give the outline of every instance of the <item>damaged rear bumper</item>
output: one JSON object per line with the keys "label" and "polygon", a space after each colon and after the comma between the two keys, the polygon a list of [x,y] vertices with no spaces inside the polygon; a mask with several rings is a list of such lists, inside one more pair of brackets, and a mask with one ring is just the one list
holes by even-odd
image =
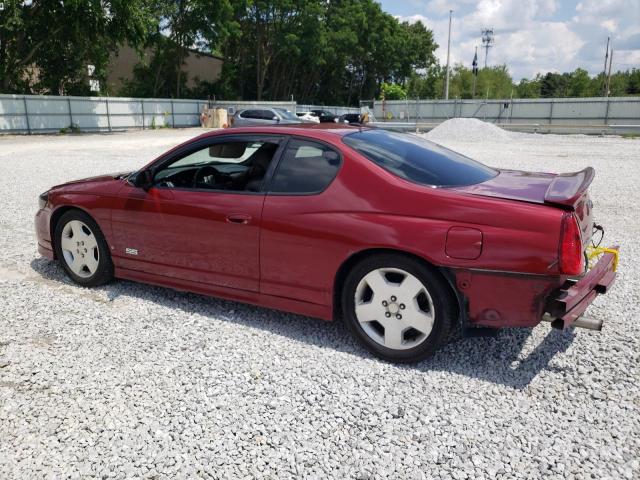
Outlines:
{"label": "damaged rear bumper", "polygon": [[602,329],[602,321],[582,317],[587,308],[599,294],[606,294],[613,284],[616,277],[617,257],[618,246],[606,250],[595,266],[583,277],[577,281],[569,280],[556,292],[548,300],[542,320],[551,322],[554,328],[565,329],[573,326],[597,330]]}

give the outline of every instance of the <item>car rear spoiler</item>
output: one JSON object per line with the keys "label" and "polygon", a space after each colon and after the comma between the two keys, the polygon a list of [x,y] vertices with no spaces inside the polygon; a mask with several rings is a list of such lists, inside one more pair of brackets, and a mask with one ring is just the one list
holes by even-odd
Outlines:
{"label": "car rear spoiler", "polygon": [[545,203],[551,204],[570,209],[574,208],[575,204],[591,184],[595,175],[595,171],[592,167],[588,167],[578,172],[559,174],[552,181],[546,190],[544,199]]}

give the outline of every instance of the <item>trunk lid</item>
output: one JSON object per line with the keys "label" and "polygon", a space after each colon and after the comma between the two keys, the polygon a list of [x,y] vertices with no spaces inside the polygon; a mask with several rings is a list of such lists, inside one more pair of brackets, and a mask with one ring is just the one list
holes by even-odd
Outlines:
{"label": "trunk lid", "polygon": [[593,167],[588,167],[578,172],[557,174],[508,170],[498,170],[499,174],[485,182],[468,186],[456,187],[456,190],[471,194],[547,205],[574,212],[582,235],[582,240],[585,247],[591,237],[593,224],[592,211],[592,204],[588,194],[588,189],[595,175]]}

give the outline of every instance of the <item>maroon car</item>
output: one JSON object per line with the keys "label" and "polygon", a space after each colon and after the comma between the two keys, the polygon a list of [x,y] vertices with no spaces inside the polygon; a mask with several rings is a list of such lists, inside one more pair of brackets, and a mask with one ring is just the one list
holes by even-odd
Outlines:
{"label": "maroon car", "polygon": [[54,187],[40,196],[40,208],[35,219],[40,254],[59,261],[73,280],[83,286],[101,285],[117,277],[241,301],[330,320],[341,316],[355,336],[372,352],[392,361],[413,362],[427,357],[457,332],[478,327],[533,327],[545,318],[559,328],[582,326],[598,329],[602,322],[579,318],[598,293],[605,293],[615,278],[617,249],[591,250],[601,258],[590,269],[586,257],[594,227],[592,207],[587,191],[595,173],[592,168],[561,175],[493,169],[417,136],[370,128],[319,126],[251,127],[207,133],[174,148],[136,172],[85,179]]}

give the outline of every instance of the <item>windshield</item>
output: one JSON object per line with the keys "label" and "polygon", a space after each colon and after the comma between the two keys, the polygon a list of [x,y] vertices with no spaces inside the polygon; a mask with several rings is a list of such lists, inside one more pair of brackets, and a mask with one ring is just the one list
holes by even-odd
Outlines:
{"label": "windshield", "polygon": [[283,109],[281,109],[277,108],[276,111],[282,118],[290,120],[298,120],[298,118],[293,112]]}
{"label": "windshield", "polygon": [[412,134],[397,133],[379,129],[371,129],[358,132],[344,136],[342,141],[375,163],[401,178],[423,185],[443,187],[464,186],[483,182],[496,176],[498,172],[465,156],[422,138]]}

